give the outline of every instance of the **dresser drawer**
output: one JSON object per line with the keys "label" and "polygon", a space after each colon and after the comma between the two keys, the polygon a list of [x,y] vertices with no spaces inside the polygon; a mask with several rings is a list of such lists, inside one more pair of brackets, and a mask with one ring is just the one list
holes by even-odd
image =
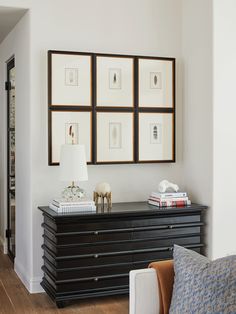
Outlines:
{"label": "dresser drawer", "polygon": [[172,248],[174,244],[185,246],[186,245],[195,244],[199,244],[201,240],[199,235],[196,236],[179,237],[161,238],[157,239],[141,240],[133,243],[133,249],[136,250],[145,249],[150,248],[148,249],[159,248],[160,250],[163,248],[168,248],[168,247]]}
{"label": "dresser drawer", "polygon": [[167,226],[175,224],[192,223],[201,222],[201,216],[199,213],[195,214],[188,215],[179,213],[180,214],[172,215],[165,214],[165,209],[163,209],[163,214],[158,217],[146,218],[134,219],[132,222],[132,226],[135,227],[157,226],[167,225],[165,226]]}
{"label": "dresser drawer", "polygon": [[78,279],[81,278],[94,277],[101,276],[116,275],[120,274],[129,273],[129,271],[134,268],[133,267],[132,263],[126,264],[118,264],[103,266],[105,265],[97,266],[99,265],[93,266],[88,266],[70,269],[59,269],[55,267],[45,258],[44,259],[44,265],[41,269],[45,272],[48,270],[53,276],[56,280]]}
{"label": "dresser drawer", "polygon": [[142,263],[140,262],[146,263],[147,267],[150,262],[155,261],[168,259],[172,259],[173,255],[173,251],[167,249],[163,251],[157,250],[158,251],[152,250],[146,250],[143,252],[138,252],[133,254],[133,262],[136,263]]}
{"label": "dresser drawer", "polygon": [[153,226],[141,227],[137,227],[133,229],[132,238],[135,239],[155,238],[171,236],[171,237],[176,236],[181,236],[195,234],[200,234],[203,223],[188,223],[184,224],[174,224]]}
{"label": "dresser drawer", "polygon": [[87,290],[91,292],[94,290],[107,290],[123,288],[128,287],[129,283],[129,273],[125,274],[108,276],[103,276],[87,278],[71,280],[55,280],[50,274],[44,273],[45,278],[51,285],[57,293],[64,292],[64,293],[68,292],[73,293],[71,292],[76,292],[85,293]]}
{"label": "dresser drawer", "polygon": [[[154,261],[164,260],[169,259],[173,259],[173,249],[172,247],[161,250],[161,248],[149,250],[150,249],[143,250],[143,252],[136,251],[133,255],[133,263],[146,263],[146,265]],[[200,253],[203,246],[202,244],[191,244],[189,245],[183,245],[186,247],[199,253]]]}
{"label": "dresser drawer", "polygon": [[122,242],[115,243],[109,242],[98,244],[94,243],[81,245],[82,244],[64,245],[56,245],[51,241],[48,238],[44,237],[44,243],[46,247],[50,250],[56,255],[61,257],[80,255],[92,254],[111,253],[124,251],[131,251],[133,247],[133,243],[131,241],[122,243]]}
{"label": "dresser drawer", "polygon": [[56,232],[59,233],[70,233],[72,232],[91,231],[105,230],[112,229],[116,229],[131,228],[132,226],[132,220],[130,219],[121,218],[117,219],[99,219],[93,221],[93,219],[79,219],[75,217],[72,219],[66,219],[62,222],[58,222],[46,216],[44,218],[44,224],[48,226]]}
{"label": "dresser drawer", "polygon": [[57,268],[74,268],[88,266],[92,266],[107,265],[121,263],[131,263],[132,261],[132,255],[131,253],[123,252],[116,252],[104,254],[91,254],[78,256],[66,257],[60,257],[56,256],[53,252],[50,252],[46,246],[43,246],[44,252],[44,256]]}
{"label": "dresser drawer", "polygon": [[50,228],[46,227],[45,225],[44,234],[46,237],[57,245],[75,244],[90,243],[95,243],[111,241],[119,241],[130,240],[132,235],[132,228],[128,229],[110,229],[106,230],[106,229],[99,230],[85,231],[70,233],[57,233]]}

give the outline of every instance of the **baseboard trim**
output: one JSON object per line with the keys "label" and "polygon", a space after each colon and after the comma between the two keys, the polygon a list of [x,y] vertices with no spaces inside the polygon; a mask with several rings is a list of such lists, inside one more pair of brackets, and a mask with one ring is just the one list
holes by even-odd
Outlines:
{"label": "baseboard trim", "polygon": [[3,254],[7,254],[8,252],[7,247],[7,243],[6,239],[3,239],[0,235],[0,246],[2,246],[3,250]]}
{"label": "baseboard trim", "polygon": [[30,292],[30,281],[27,277],[26,272],[24,268],[17,260],[17,258],[15,258],[14,263],[14,269],[17,275],[24,285],[29,292]]}
{"label": "baseboard trim", "polygon": [[38,277],[30,278],[29,277],[26,272],[24,268],[17,260],[18,259],[15,259],[14,268],[15,272],[26,288],[31,294],[36,293],[40,293],[44,292],[44,290],[41,286],[40,284],[42,280],[42,277]]}
{"label": "baseboard trim", "polygon": [[41,285],[42,279],[42,277],[34,277],[36,278],[32,278],[30,281],[30,284],[31,288],[30,293],[40,293],[45,292]]}

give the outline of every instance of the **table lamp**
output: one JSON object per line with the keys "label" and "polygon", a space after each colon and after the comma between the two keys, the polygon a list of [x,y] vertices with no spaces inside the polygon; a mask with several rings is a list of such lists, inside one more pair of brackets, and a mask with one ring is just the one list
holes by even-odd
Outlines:
{"label": "table lamp", "polygon": [[85,196],[85,191],[75,184],[75,182],[82,181],[88,181],[87,165],[86,160],[85,149],[84,145],[66,144],[61,146],[60,161],[60,177],[61,181],[70,181],[71,185],[67,187],[63,190],[62,195],[63,200],[68,201],[74,202],[80,199]]}

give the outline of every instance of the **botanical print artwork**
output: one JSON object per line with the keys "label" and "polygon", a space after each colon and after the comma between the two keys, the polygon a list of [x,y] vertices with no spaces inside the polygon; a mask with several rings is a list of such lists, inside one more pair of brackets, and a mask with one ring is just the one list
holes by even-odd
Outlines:
{"label": "botanical print artwork", "polygon": [[157,58],[144,58],[146,57],[138,59],[138,75],[137,79],[138,83],[138,107],[153,108],[174,108],[175,88],[174,90],[175,76],[175,59],[166,60]]}
{"label": "botanical print artwork", "polygon": [[65,68],[65,85],[68,86],[78,86],[78,69],[76,68]]}
{"label": "botanical print artwork", "polygon": [[96,90],[95,97],[96,103],[96,107],[109,107],[113,108],[134,107],[134,57],[124,56],[120,57],[111,55],[97,55],[96,58],[96,66],[95,70],[96,84],[95,88]]}
{"label": "botanical print artwork", "polygon": [[162,87],[162,73],[160,72],[150,72],[150,88],[153,89],[161,89]]}
{"label": "botanical print artwork", "polygon": [[121,69],[109,69],[109,88],[112,89],[121,89]]}
{"label": "botanical print artwork", "polygon": [[87,53],[83,54],[74,52],[74,53],[65,52],[61,51],[48,51],[48,86],[49,90],[48,97],[48,106],[60,106],[64,107],[71,106],[81,107],[86,106],[90,107],[92,104],[92,55]]}
{"label": "botanical print artwork", "polygon": [[65,123],[65,144],[78,144],[78,134],[79,128],[78,123]]}
{"label": "botanical print artwork", "polygon": [[151,123],[150,126],[150,143],[153,144],[161,144],[161,124],[157,123]]}
{"label": "botanical print artwork", "polygon": [[49,120],[51,122],[49,131],[50,133],[49,159],[49,164],[54,165],[59,164],[60,158],[61,145],[68,144],[80,144],[85,145],[87,162],[91,162],[92,152],[91,150],[92,146],[92,140],[91,136],[92,126],[92,114],[90,111],[72,110],[60,110],[51,110]]}
{"label": "botanical print artwork", "polygon": [[109,148],[112,149],[117,149],[122,148],[121,128],[121,123],[117,123],[111,122],[109,124]]}

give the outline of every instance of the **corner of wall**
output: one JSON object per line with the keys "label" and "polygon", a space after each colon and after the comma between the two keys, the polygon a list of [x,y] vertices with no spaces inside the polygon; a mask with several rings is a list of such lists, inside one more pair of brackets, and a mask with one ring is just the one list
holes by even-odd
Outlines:
{"label": "corner of wall", "polygon": [[40,284],[42,280],[42,278],[40,277],[36,277],[30,278],[27,273],[26,269],[21,265],[17,259],[15,259],[14,268],[15,271],[17,275],[20,279],[26,288],[29,292],[30,293],[40,293],[44,292],[44,291]]}

